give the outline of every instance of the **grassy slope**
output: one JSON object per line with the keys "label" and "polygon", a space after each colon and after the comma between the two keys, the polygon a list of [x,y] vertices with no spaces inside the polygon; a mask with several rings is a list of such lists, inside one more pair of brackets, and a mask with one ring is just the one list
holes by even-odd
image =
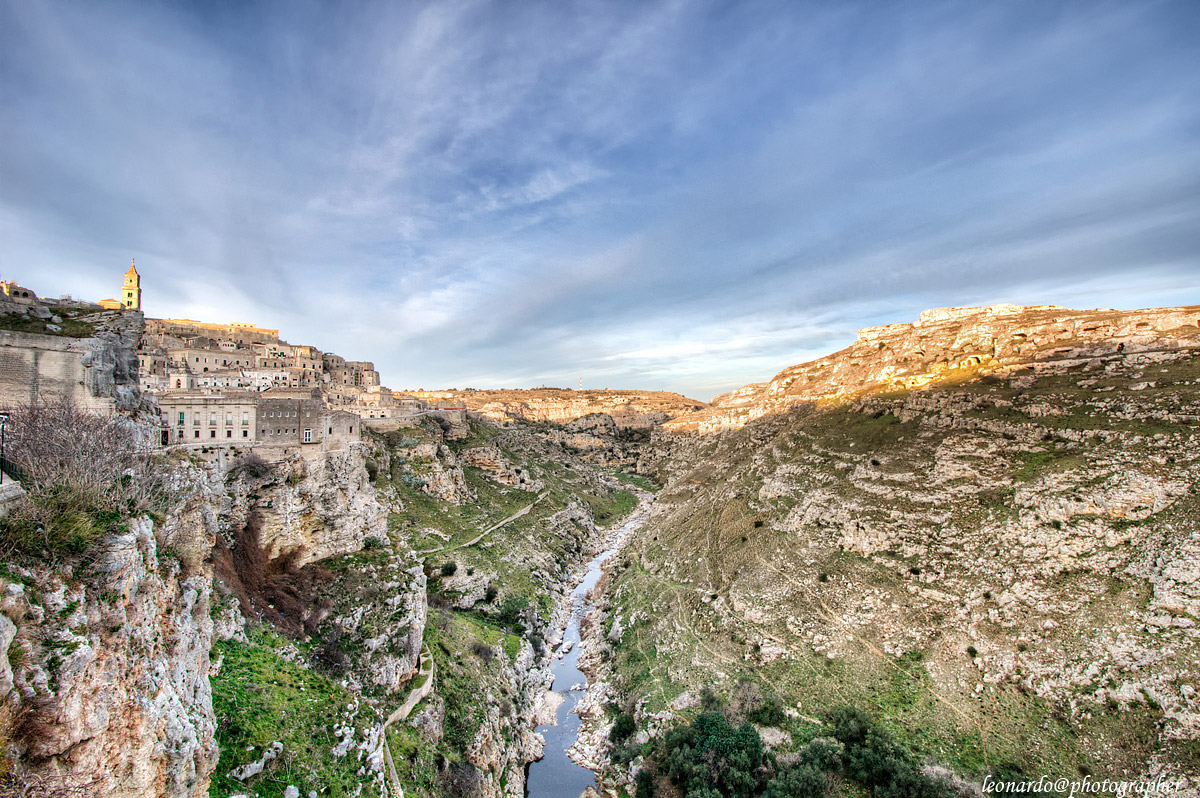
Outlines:
{"label": "grassy slope", "polygon": [[[446,553],[429,554],[429,561],[435,565],[452,560],[459,567],[493,575],[501,593],[522,595],[548,610],[551,598],[531,574],[537,565],[564,569],[584,531],[580,527],[574,542],[548,532],[545,520],[574,502],[585,503],[599,526],[610,526],[634,507],[637,498],[629,491],[617,490],[597,481],[594,470],[531,436],[514,442],[514,433],[501,432],[488,424],[473,422],[469,439],[449,444],[456,453],[479,446],[496,446],[512,464],[532,472],[543,481],[545,497],[528,514],[495,531],[474,546],[458,548],[488,528],[530,505],[540,495],[498,484],[477,468],[463,465],[463,473],[477,500],[459,505],[438,500],[402,480],[380,475],[377,485],[394,489],[405,509],[389,517],[392,534],[418,550],[447,549]],[[419,476],[420,463],[406,465]],[[431,527],[442,535],[426,533]]]}
{"label": "grassy slope", "polygon": [[[854,516],[868,524],[929,512],[904,489],[869,495],[848,474],[868,466],[903,489],[908,474],[927,481],[945,431],[923,436],[918,422],[860,413],[845,406],[794,412],[700,444],[690,472],[678,475],[662,494],[665,513],[644,529],[616,584],[614,617],[635,621],[615,649],[620,685],[628,695],[645,697],[651,710],[661,709],[681,692],[714,682],[728,686],[747,675],[779,693],[809,717],[845,703],[871,709],[910,747],[969,773],[1010,766],[1031,774],[1136,773],[1151,752],[1165,745],[1168,758],[1196,758],[1194,744],[1160,742],[1161,714],[1151,701],[1123,710],[1102,706],[1078,712],[1012,684],[988,685],[977,695],[978,677],[938,614],[924,605],[905,611],[911,592],[929,586],[919,580],[923,561],[964,534],[1019,512],[1013,492],[1039,479],[1063,474],[1081,484],[1094,483],[1108,458],[1129,444],[1074,443],[1044,438],[1043,430],[1109,429],[1145,435],[1191,435],[1190,427],[1153,417],[1156,412],[1196,403],[1197,364],[1189,361],[1146,370],[1160,385],[1139,393],[1095,392],[1093,388],[1130,386],[1130,376],[1111,376],[1083,390],[1076,383],[1082,375],[1042,378],[1029,390],[976,381],[954,387],[970,402],[986,397],[989,406],[962,412],[961,417],[996,420],[1040,431],[1010,444],[1003,458],[979,465],[1009,472],[998,484],[960,485],[945,523],[924,526],[926,550],[916,557],[901,548],[869,557],[836,548],[818,527],[780,532],[781,521],[811,491],[823,490],[829,504],[854,503]],[[1128,574],[1101,575],[1084,571],[1054,576],[1062,592],[1104,597],[1086,607],[1081,627],[1102,631],[1109,620],[1143,609],[1149,591],[1144,581]],[[834,623],[859,596],[869,591],[900,609],[879,616],[928,630],[909,651],[884,652],[884,636],[893,641],[905,630],[884,630],[869,622],[850,630],[830,628],[828,637],[849,636],[853,642],[827,657],[819,627]],[[1193,501],[1183,499],[1148,522],[1195,530]],[[981,624],[987,646],[1017,655],[1026,650],[1005,629]],[[941,552],[946,578],[965,588],[972,577],[953,561],[964,552]],[[781,660],[757,665],[757,646],[781,644],[789,651]],[[1129,454],[1151,472],[1178,472],[1178,465],[1153,466],[1149,447]],[[1061,416],[1031,416],[1021,411],[1039,403],[1067,409]],[[788,470],[792,490],[763,489],[779,470]],[[789,722],[800,741],[819,727],[803,718]],[[1124,418],[1118,406],[1133,396],[1141,411]],[[1046,644],[1070,646],[1072,641],[1051,638]]]}

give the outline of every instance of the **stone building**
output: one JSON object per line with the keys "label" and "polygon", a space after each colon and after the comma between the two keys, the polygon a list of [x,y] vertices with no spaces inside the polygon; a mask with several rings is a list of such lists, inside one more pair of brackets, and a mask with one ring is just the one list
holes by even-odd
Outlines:
{"label": "stone building", "polygon": [[107,309],[117,309],[142,311],[142,290],[140,286],[140,276],[136,269],[134,261],[131,260],[131,265],[124,276],[120,299],[109,298],[99,301],[100,306]]}
{"label": "stone building", "polygon": [[224,340],[229,340],[243,346],[259,342],[278,341],[278,329],[262,328],[250,323],[239,322],[224,324],[210,323],[187,319],[146,319],[147,333],[152,336],[167,335],[186,337],[201,335]]}
{"label": "stone building", "polygon": [[[282,397],[276,398],[260,395],[258,402],[258,440],[264,445],[313,447],[325,450],[344,448],[349,442],[361,439],[361,426],[359,417],[352,413],[327,409],[319,398]],[[303,392],[288,392],[295,394]]]}
{"label": "stone building", "polygon": [[162,413],[163,427],[160,440],[161,445],[198,444],[220,445],[254,443],[257,415],[256,395],[242,392],[226,392],[218,394],[178,393],[161,396],[158,400]]}
{"label": "stone building", "polygon": [[37,294],[30,289],[18,285],[11,281],[0,281],[0,293],[12,300],[21,304],[36,304],[38,300]]}
{"label": "stone building", "polygon": [[222,369],[239,368],[253,368],[257,367],[256,358],[247,350],[228,351],[218,348],[195,349],[191,348],[167,349],[167,359],[173,365],[185,365],[193,373],[200,373]]}

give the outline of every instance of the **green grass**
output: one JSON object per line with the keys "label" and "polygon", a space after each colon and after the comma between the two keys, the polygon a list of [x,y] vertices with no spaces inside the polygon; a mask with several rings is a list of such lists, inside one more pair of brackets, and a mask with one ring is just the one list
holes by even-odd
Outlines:
{"label": "green grass", "polygon": [[[355,795],[362,778],[357,775],[359,763],[355,752],[339,759],[330,752],[340,742],[333,734],[334,725],[345,723],[347,705],[353,703],[355,696],[324,676],[284,660],[276,651],[284,641],[272,632],[256,628],[248,645],[233,640],[216,643],[216,654],[225,657],[220,673],[211,679],[214,709],[218,722],[217,738],[221,754],[208,794],[216,798],[251,792],[263,798],[281,797],[289,783],[298,787],[303,796],[310,790],[336,797]],[[274,740],[284,743],[281,755],[263,773],[244,784],[227,776],[232,769],[259,759]],[[361,794],[376,795],[370,785]],[[359,727],[368,716],[359,715]]]}
{"label": "green grass", "polygon": [[1015,482],[1030,482],[1047,473],[1065,471],[1084,468],[1088,466],[1088,460],[1081,455],[1071,450],[1063,449],[1054,449],[1045,451],[1017,453],[1020,465],[1012,476]]}
{"label": "green grass", "polygon": [[15,314],[4,315],[0,316],[0,330],[4,330],[61,337],[82,338],[92,337],[94,330],[93,325],[55,313],[62,316],[61,331],[56,332],[46,328],[49,320],[38,319],[27,316]]}
{"label": "green grass", "polygon": [[648,476],[617,469],[613,469],[610,473],[616,478],[621,481],[646,491],[653,493],[657,493],[662,487],[659,483],[652,479]]}

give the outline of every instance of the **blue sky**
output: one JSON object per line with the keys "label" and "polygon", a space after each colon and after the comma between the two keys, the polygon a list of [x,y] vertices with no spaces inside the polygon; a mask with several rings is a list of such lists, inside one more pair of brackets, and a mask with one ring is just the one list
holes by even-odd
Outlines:
{"label": "blue sky", "polygon": [[922,308],[1002,302],[1120,308],[1200,302],[1200,2],[548,2],[137,3],[0,0],[0,274],[49,295],[111,297],[131,257],[138,258],[148,314],[279,326],[285,338],[375,362],[391,387],[620,387],[677,390],[702,399],[848,344],[862,325],[911,320]]}

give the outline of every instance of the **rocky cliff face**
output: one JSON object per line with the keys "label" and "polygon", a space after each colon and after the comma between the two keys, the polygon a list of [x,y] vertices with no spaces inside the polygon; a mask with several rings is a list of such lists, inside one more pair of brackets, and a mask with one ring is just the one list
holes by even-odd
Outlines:
{"label": "rocky cliff face", "polygon": [[260,544],[271,558],[295,551],[298,566],[361,549],[366,538],[387,539],[387,510],[378,500],[366,469],[368,450],[364,445],[355,445],[343,451],[326,452],[308,457],[297,455],[262,469],[233,461],[228,470],[220,469],[212,472],[206,498],[226,529],[236,529],[246,525],[252,516],[258,516]]}
{"label": "rocky cliff face", "polygon": [[[1200,676],[1200,562],[1197,558],[1197,492],[1200,488],[1200,345],[1192,309],[1115,314],[1077,314],[1038,310],[930,314],[921,325],[864,334],[854,352],[789,370],[757,393],[755,411],[794,405],[728,432],[704,436],[663,435],[642,465],[668,479],[652,518],[616,569],[598,655],[612,672],[617,702],[633,709],[643,730],[686,715],[705,684],[732,698],[743,678],[781,697],[790,717],[780,725],[786,751],[794,734],[818,733],[823,713],[846,703],[880,714],[918,752],[977,782],[990,767],[1021,773],[1180,779],[1188,790],[1200,787],[1200,701],[1193,685]],[[969,356],[999,365],[959,382],[929,381],[931,356],[951,371]],[[916,389],[862,394],[913,377]],[[920,346],[926,354],[911,368],[897,357]],[[839,394],[859,394],[847,402],[812,402]]]}
{"label": "rocky cliff face", "polygon": [[[10,695],[20,777],[46,786],[82,789],[87,795],[147,798],[208,795],[211,777],[229,778],[218,769],[217,728],[231,719],[215,712],[210,676],[221,673],[225,653],[209,655],[218,640],[246,641],[252,630],[245,617],[322,629],[355,656],[338,660],[349,691],[387,695],[399,691],[415,672],[425,624],[425,577],[408,551],[380,552],[381,563],[365,563],[350,576],[312,575],[314,566],[360,550],[367,541],[387,547],[387,512],[375,499],[361,448],[270,464],[250,459],[205,464],[174,456],[161,465],[166,520],[133,517],[118,531],[96,541],[82,559],[53,564],[27,558],[6,564],[0,575],[0,660],[0,695]],[[372,750],[366,739],[352,753],[364,756]],[[297,757],[290,744],[279,756]],[[359,730],[368,737],[374,722]]]}
{"label": "rocky cliff face", "polygon": [[19,778],[51,788],[74,788],[98,797],[205,796],[217,755],[209,676],[213,624],[210,618],[211,580],[202,567],[194,571],[181,561],[179,551],[159,546],[163,534],[149,518],[136,518],[125,533],[108,538],[95,552],[95,561],[82,573],[66,574],[47,567],[7,566],[0,594],[0,693],[15,688],[19,710]]}
{"label": "rocky cliff face", "polygon": [[[140,409],[142,399],[138,379],[137,346],[143,331],[144,319],[140,313],[104,312],[81,314],[78,319],[64,319],[42,306],[26,306],[0,302],[0,402],[9,408],[39,402],[69,401],[80,407],[107,413],[116,410],[131,412]],[[80,312],[63,310],[63,314],[69,316]],[[63,330],[62,324],[69,325],[69,334]]]}
{"label": "rocky cliff face", "polygon": [[605,414],[611,417],[619,429],[648,431],[671,418],[703,408],[704,403],[671,392],[646,392],[611,390],[583,390],[542,388],[527,390],[461,390],[414,392],[423,399],[462,402],[470,411],[502,424],[518,421],[544,422],[562,424],[594,414]]}
{"label": "rocky cliff face", "polygon": [[868,391],[913,390],[939,382],[966,379],[990,373],[1004,373],[1029,364],[1040,368],[1069,367],[1074,361],[1125,353],[1159,353],[1200,346],[1200,306],[1124,311],[1110,309],[1082,311],[1050,306],[997,305],[986,307],[925,310],[916,322],[862,329],[854,345],[826,357],[785,369],[768,382],[753,384],[714,398],[709,408],[664,422],[664,430],[709,432],[737,428],[754,419],[803,403],[849,397]]}

